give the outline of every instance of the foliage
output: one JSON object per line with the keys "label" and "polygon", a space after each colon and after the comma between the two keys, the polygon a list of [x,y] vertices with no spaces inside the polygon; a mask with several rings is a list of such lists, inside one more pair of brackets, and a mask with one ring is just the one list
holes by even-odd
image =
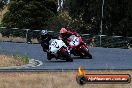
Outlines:
{"label": "foliage", "polygon": [[69,17],[67,12],[63,12],[63,13],[58,14],[58,16],[52,18],[47,21],[47,29],[53,30],[54,31],[58,31],[61,27],[65,27],[69,24],[71,20],[70,17]]}
{"label": "foliage", "polygon": [[13,58],[19,61],[25,63],[23,64],[28,64],[29,62],[29,60],[27,56],[17,55],[13,55]]}
{"label": "foliage", "polygon": [[104,6],[104,16],[102,19],[102,12],[101,14],[102,8],[102,4],[103,0],[69,0],[65,0],[64,8],[62,12],[57,13],[57,0],[29,0],[31,1],[25,0],[15,0],[10,4],[9,8],[9,12],[8,12],[4,15],[3,24],[1,25],[5,25],[8,27],[28,28],[33,29],[37,29],[46,28],[50,30],[58,31],[61,27],[68,27],[68,28],[78,32],[81,33],[89,33],[95,35],[100,34],[100,30],[101,18],[103,21],[103,34],[110,35],[120,35],[125,37],[130,36],[132,36],[132,0],[104,0],[105,1]]}
{"label": "foliage", "polygon": [[62,26],[63,27],[64,27],[69,29],[73,31],[80,32],[77,30],[79,30],[81,23],[76,20],[77,19],[73,19],[69,16],[69,12],[65,11],[62,12],[57,15],[57,16],[52,18],[47,21],[47,29],[58,32]]}
{"label": "foliage", "polygon": [[82,25],[84,28],[83,30],[89,31],[90,33],[95,34],[99,34],[100,32],[100,23],[102,18],[103,20],[103,34],[112,35],[121,35],[126,37],[127,36],[132,36],[132,29],[131,25],[132,21],[132,6],[131,8],[132,1],[130,0],[104,0],[105,1],[104,6],[104,17],[103,19],[101,15],[102,7],[102,2],[103,0],[68,0],[67,3],[69,4],[67,4],[69,8],[69,12],[71,17],[79,21],[82,21]]}
{"label": "foliage", "polygon": [[[48,23],[46,23],[48,19],[57,15],[57,11],[56,8],[57,8],[54,0],[29,0],[31,1],[25,0],[14,0],[9,4],[8,9],[8,11],[5,15],[4,13],[4,17],[2,21],[2,26],[6,26],[7,28],[1,31],[4,37],[5,36],[13,35],[14,36],[25,37],[26,33],[26,31],[22,30],[19,29],[38,29],[45,28],[47,24]],[[10,28],[18,28],[18,30],[14,30]],[[30,33],[31,35],[31,30]]]}
{"label": "foliage", "polygon": [[54,1],[43,0],[39,1],[41,0],[32,0],[28,1],[24,0],[16,0],[18,1],[13,1],[10,5],[9,7],[9,11],[5,14],[3,19],[2,22],[5,25],[10,28],[12,27],[25,28],[36,29],[45,27],[46,23],[45,22],[50,18],[54,16],[57,12],[55,7],[57,6],[55,5]]}
{"label": "foliage", "polygon": [[84,32],[84,33],[91,29],[95,29],[91,31],[93,32],[91,33],[95,33],[97,34],[99,30],[98,28],[97,28],[99,24],[96,23],[99,23],[100,19],[101,12],[100,11],[100,4],[101,6],[100,2],[101,4],[100,0],[69,0],[69,2],[67,2],[69,6],[69,10],[70,16],[76,20],[80,23],[81,23],[80,27],[80,31]]}
{"label": "foliage", "polygon": [[2,10],[5,4],[6,3],[2,0],[0,2],[0,12]]}

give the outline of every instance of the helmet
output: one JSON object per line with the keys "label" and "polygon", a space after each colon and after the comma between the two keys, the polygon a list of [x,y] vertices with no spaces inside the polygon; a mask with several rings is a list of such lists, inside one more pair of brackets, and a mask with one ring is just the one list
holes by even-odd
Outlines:
{"label": "helmet", "polygon": [[45,35],[49,33],[48,32],[47,30],[42,30],[41,33],[41,35]]}
{"label": "helmet", "polygon": [[61,34],[62,33],[66,33],[67,32],[66,28],[61,28],[60,33]]}

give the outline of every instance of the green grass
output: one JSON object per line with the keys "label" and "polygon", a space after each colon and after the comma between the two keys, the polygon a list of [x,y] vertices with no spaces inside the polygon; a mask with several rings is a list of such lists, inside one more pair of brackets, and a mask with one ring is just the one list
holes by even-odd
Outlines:
{"label": "green grass", "polygon": [[0,67],[4,67],[15,66],[19,66],[23,65],[28,64],[29,61],[27,56],[17,55],[5,55],[1,54],[0,57]]}
{"label": "green grass", "polygon": [[29,60],[27,56],[17,55],[13,55],[14,59],[18,60],[24,63],[25,64],[26,64],[30,61]]}

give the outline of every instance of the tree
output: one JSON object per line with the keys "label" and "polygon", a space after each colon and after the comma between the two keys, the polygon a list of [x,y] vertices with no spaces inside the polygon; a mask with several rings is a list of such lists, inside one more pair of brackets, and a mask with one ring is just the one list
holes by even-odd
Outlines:
{"label": "tree", "polygon": [[[0,17],[1,15],[0,19],[3,19],[2,18],[2,11],[4,7],[5,3],[3,0],[1,0],[0,3]],[[2,20],[0,20],[0,21],[1,21]]]}
{"label": "tree", "polygon": [[[131,14],[130,14],[132,10],[131,6],[132,2],[131,0],[115,0],[117,1],[113,0],[106,0],[105,2],[104,17],[105,15],[104,20],[104,26],[105,24],[104,29],[104,33],[110,35],[114,35],[112,34],[119,35],[126,37],[127,36],[132,36],[132,34],[130,35],[129,32],[131,32],[131,28],[129,27],[130,21],[131,23],[132,18]],[[106,28],[107,26],[107,30]]]}
{"label": "tree", "polygon": [[97,34],[99,30],[99,24],[98,24],[101,18],[100,19],[101,15],[100,9],[101,5],[101,0],[70,0],[68,1],[69,5],[69,12],[71,17],[76,20],[80,22],[81,23],[80,27],[80,31],[84,32],[85,34],[88,30],[89,32],[94,31],[91,33],[93,33]]}
{"label": "tree", "polygon": [[0,10],[3,9],[3,8],[5,4],[6,3],[2,0],[0,2]]}
{"label": "tree", "polygon": [[[131,26],[132,18],[132,6],[131,8],[132,1],[130,0],[105,0],[104,9],[103,27],[103,34],[111,35],[115,34],[116,35],[128,36],[132,36],[132,30]],[[82,25],[80,26],[80,30],[82,26],[85,33],[85,31],[88,31],[90,33],[95,34],[99,34],[100,32],[100,22],[102,18],[101,13],[102,1],[104,0],[67,0],[68,4],[70,16],[74,19],[78,20]]]}
{"label": "tree", "polygon": [[54,1],[52,0],[29,0],[31,1],[25,0],[16,0],[18,1],[13,1],[10,5],[8,9],[10,10],[5,14],[3,19],[2,22],[5,25],[10,28],[13,27],[23,28],[38,29],[42,28],[46,26],[46,21],[50,18],[56,15],[57,13],[56,9],[56,5]]}

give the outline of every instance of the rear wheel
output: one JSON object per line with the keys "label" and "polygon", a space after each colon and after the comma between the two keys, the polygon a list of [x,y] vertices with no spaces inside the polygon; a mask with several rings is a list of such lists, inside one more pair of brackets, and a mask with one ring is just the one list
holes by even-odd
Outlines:
{"label": "rear wheel", "polygon": [[85,48],[81,49],[81,57],[89,57],[89,59],[92,59],[92,55],[90,54],[88,49],[83,49]]}

